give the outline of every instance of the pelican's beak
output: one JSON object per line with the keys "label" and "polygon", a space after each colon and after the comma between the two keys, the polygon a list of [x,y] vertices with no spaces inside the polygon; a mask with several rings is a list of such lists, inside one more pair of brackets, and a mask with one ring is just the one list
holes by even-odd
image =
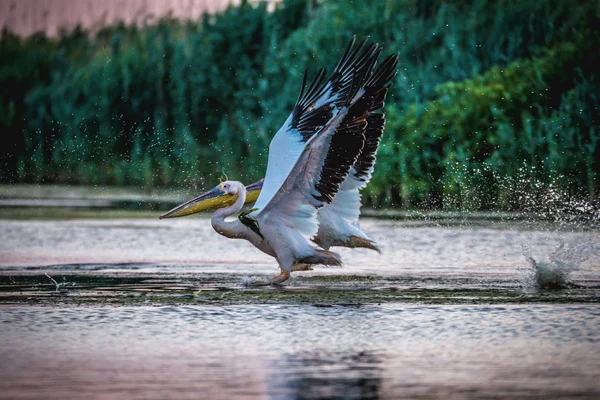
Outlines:
{"label": "pelican's beak", "polygon": [[[227,207],[233,204],[237,199],[237,195],[231,195],[224,192],[220,189],[220,184],[217,187],[176,207],[159,217],[160,219],[167,218],[171,218],[187,216],[193,214],[204,211]],[[259,195],[263,185],[263,178],[262,180],[246,186],[246,199],[245,204],[255,202]]]}
{"label": "pelican's beak", "polygon": [[181,217],[207,210],[221,208],[234,203],[237,196],[228,194],[221,190],[220,185],[207,192],[184,203],[176,207],[159,217],[159,219]]}
{"label": "pelican's beak", "polygon": [[246,199],[245,204],[256,202],[262,189],[263,185],[264,179],[261,179],[261,180],[246,186]]}

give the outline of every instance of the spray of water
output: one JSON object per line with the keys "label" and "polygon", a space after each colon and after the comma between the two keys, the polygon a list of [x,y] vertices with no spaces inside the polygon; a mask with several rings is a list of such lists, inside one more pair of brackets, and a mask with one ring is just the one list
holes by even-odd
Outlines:
{"label": "spray of water", "polygon": [[[456,190],[445,201],[453,208],[466,212],[470,212],[485,209],[504,211],[518,210],[521,217],[520,226],[525,229],[545,230],[552,234],[559,232],[600,232],[600,197],[588,191],[577,191],[570,187],[568,177],[545,177],[536,175],[535,168],[525,166],[517,171],[514,176],[507,177],[497,174],[492,166],[483,164],[477,168],[470,168],[461,164],[449,165],[450,171],[447,188]],[[521,248],[528,267],[521,280],[522,286],[530,290],[561,289],[577,286],[573,281],[573,273],[579,269],[583,263],[589,260],[595,265],[599,252],[600,241],[576,242],[582,238],[565,235],[564,241],[552,250],[535,248],[534,243],[527,243]],[[497,186],[497,192],[490,189]]]}
{"label": "spray of water", "polygon": [[47,273],[45,273],[45,276],[51,280],[55,286],[55,293],[64,293],[67,291],[67,287],[70,285],[71,286],[75,286],[75,282],[71,283],[66,281],[64,276],[63,278],[63,282],[58,282]]}
{"label": "spray of water", "polygon": [[523,246],[523,254],[530,267],[527,271],[524,277],[525,288],[539,290],[564,289],[576,286],[571,279],[571,274],[579,269],[582,263],[584,263],[589,257],[591,247],[589,243],[568,244],[563,242],[550,254],[544,258],[535,259],[532,254],[531,249],[527,246]]}
{"label": "spray of water", "polygon": [[[541,220],[551,221],[553,227],[549,230],[572,231],[598,231],[600,227],[600,207],[597,199],[593,200],[573,197],[568,192],[557,189],[557,185],[551,184],[531,192],[529,200],[524,202],[524,208]],[[563,289],[577,286],[573,281],[573,273],[597,251],[598,241],[593,242],[588,240],[579,242],[562,242],[549,254],[542,257],[535,258],[529,246],[523,246],[523,254],[530,268],[525,280],[526,286],[535,290],[554,289]]]}

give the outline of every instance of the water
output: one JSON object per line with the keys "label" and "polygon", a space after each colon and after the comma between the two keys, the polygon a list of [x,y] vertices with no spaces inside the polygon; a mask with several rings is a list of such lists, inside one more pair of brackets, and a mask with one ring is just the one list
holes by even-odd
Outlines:
{"label": "water", "polygon": [[362,225],[382,247],[382,256],[367,250],[341,249],[344,268],[317,267],[312,271],[294,273],[284,288],[257,288],[247,284],[278,274],[276,263],[244,241],[231,241],[214,234],[206,217],[160,221],[147,211],[115,215],[103,205],[39,208],[39,202],[13,212],[14,199],[8,199],[0,214],[0,298],[0,399],[158,398],[391,399],[404,398],[594,398],[600,397],[600,236],[596,229],[518,218],[447,214],[415,219],[364,219]]}
{"label": "water", "polygon": [[574,305],[432,306],[389,304],[383,305],[317,307],[309,305],[274,305],[88,308],[5,307],[2,311],[2,394],[8,398],[288,398],[385,398],[468,397],[563,397],[592,396],[600,393],[598,385],[600,358],[599,333],[600,311],[596,305]]}

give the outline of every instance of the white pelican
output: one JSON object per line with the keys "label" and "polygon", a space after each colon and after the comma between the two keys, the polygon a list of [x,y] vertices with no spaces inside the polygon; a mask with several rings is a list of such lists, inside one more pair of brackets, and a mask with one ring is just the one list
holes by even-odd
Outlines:
{"label": "white pelican", "polygon": [[[246,239],[263,252],[276,258],[280,268],[280,274],[268,283],[279,284],[288,279],[293,266],[318,264],[329,265],[342,265],[339,255],[328,250],[332,246],[366,247],[378,250],[377,246],[357,226],[360,204],[359,190],[367,184],[373,168],[375,156],[385,119],[383,114],[374,112],[383,107],[387,91],[396,72],[397,56],[391,55],[375,68],[381,49],[377,44],[365,45],[365,39],[355,48],[353,38],[329,79],[325,81],[325,71],[321,68],[307,89],[305,72],[300,94],[292,112],[270,143],[266,178],[246,188],[241,182],[226,181],[207,192],[163,214],[161,218],[179,217],[218,207],[211,220],[213,228],[220,234],[229,238]],[[245,203],[256,200],[256,205],[248,212],[241,212],[236,220],[225,219],[240,212]]]}

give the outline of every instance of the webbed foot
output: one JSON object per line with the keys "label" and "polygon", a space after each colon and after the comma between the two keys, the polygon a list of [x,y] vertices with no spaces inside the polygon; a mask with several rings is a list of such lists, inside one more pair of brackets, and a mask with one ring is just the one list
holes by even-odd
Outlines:
{"label": "webbed foot", "polygon": [[279,275],[271,279],[269,283],[271,285],[279,285],[289,279],[290,275],[290,271],[289,271],[282,269]]}
{"label": "webbed foot", "polygon": [[297,263],[299,264],[294,264],[291,268],[291,272],[304,271],[311,271],[315,269],[309,264],[303,263]]}
{"label": "webbed foot", "polygon": [[249,284],[249,286],[256,287],[267,286],[271,285],[278,286],[282,284],[284,282],[289,279],[291,273],[287,271],[282,269],[279,275],[267,281],[256,281]]}

